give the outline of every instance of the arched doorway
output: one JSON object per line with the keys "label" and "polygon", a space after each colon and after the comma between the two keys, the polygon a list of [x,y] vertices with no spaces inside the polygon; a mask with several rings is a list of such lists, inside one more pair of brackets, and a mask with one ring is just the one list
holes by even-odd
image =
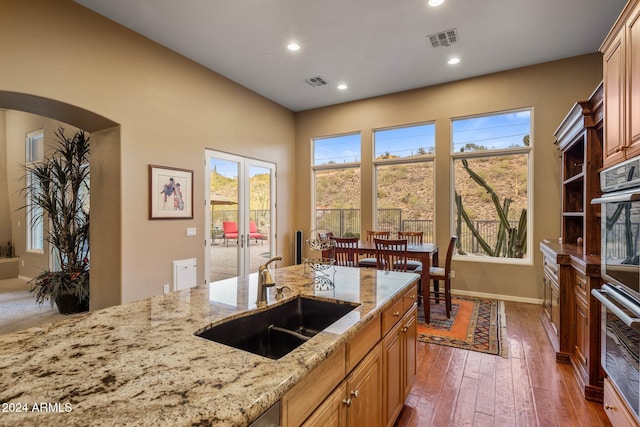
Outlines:
{"label": "arched doorway", "polygon": [[66,123],[89,132],[92,139],[92,151],[90,163],[91,171],[91,190],[92,194],[90,243],[92,255],[91,266],[91,310],[120,304],[122,300],[121,277],[122,266],[121,259],[121,188],[120,129],[119,124],[91,111],[59,101],[23,93],[4,91],[0,91],[0,108],[21,111],[46,117]]}

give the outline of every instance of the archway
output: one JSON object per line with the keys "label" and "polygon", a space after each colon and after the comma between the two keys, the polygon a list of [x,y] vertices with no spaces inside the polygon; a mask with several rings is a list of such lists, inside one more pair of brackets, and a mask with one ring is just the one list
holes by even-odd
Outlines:
{"label": "archway", "polygon": [[122,300],[121,223],[121,184],[120,125],[100,115],[82,108],[59,101],[33,95],[15,92],[0,91],[0,108],[31,113],[63,122],[79,128],[91,133],[92,149],[90,164],[91,170],[91,217],[90,244],[92,253],[90,290],[91,294],[91,310],[120,304]]}

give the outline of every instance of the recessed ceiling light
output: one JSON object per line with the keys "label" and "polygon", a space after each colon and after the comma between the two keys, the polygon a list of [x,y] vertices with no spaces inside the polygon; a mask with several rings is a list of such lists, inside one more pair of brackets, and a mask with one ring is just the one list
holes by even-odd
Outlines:
{"label": "recessed ceiling light", "polygon": [[428,3],[428,5],[432,7],[436,7],[441,5],[443,4],[445,0],[429,0]]}
{"label": "recessed ceiling light", "polygon": [[452,57],[447,61],[449,65],[453,65],[457,64],[461,61],[459,57]]}
{"label": "recessed ceiling light", "polygon": [[287,48],[291,51],[298,51],[300,49],[300,45],[294,42],[288,44]]}
{"label": "recessed ceiling light", "polygon": [[342,83],[337,86],[337,88],[340,90],[345,90],[349,87],[346,84]]}

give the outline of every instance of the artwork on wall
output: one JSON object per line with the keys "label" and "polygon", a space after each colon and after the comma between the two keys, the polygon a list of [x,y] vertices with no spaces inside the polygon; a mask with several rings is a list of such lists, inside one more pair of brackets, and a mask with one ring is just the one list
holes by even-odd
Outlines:
{"label": "artwork on wall", "polygon": [[153,165],[149,165],[149,219],[193,219],[193,171],[184,169]]}

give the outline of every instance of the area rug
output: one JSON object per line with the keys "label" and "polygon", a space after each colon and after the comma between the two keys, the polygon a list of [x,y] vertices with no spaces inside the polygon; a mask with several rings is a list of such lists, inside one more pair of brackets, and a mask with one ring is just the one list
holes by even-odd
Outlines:
{"label": "area rug", "polygon": [[453,296],[452,301],[452,308],[451,317],[447,319],[443,301],[439,304],[431,303],[431,322],[427,324],[424,321],[424,310],[419,306],[418,340],[423,342],[453,347],[495,355],[508,357],[508,345],[506,331],[506,320],[503,301],[501,301],[460,296]]}

